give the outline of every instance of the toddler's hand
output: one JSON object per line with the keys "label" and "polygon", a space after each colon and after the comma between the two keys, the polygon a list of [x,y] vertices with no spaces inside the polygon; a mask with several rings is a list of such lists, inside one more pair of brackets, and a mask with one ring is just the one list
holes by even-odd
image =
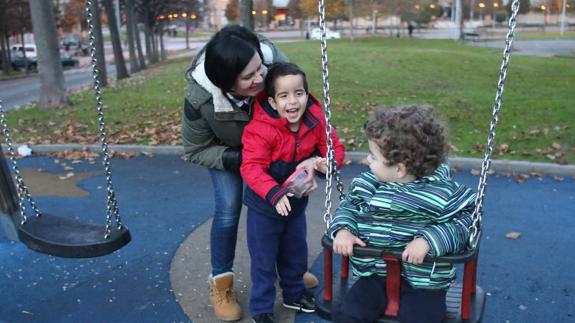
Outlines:
{"label": "toddler's hand", "polygon": [[402,254],[402,260],[414,264],[422,264],[426,255],[429,253],[430,247],[427,241],[423,237],[418,237],[406,245],[405,249]]}
{"label": "toddler's hand", "polygon": [[288,197],[290,197],[294,195],[291,193],[287,193],[289,194],[285,195],[276,203],[275,208],[278,213],[282,216],[288,216],[290,211],[291,211],[291,206]]}
{"label": "toddler's hand", "polygon": [[353,256],[353,248],[354,244],[364,247],[367,245],[360,239],[347,230],[345,229],[340,229],[336,234],[335,238],[333,241],[333,252],[345,256]]}

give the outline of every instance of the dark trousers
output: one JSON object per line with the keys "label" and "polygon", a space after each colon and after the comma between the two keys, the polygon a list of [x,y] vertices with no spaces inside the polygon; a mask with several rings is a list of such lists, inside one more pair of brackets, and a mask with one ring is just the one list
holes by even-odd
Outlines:
{"label": "dark trousers", "polygon": [[[387,303],[386,286],[386,278],[381,276],[373,275],[374,276],[360,278],[350,289],[345,296],[341,304],[332,311],[333,323],[366,323],[376,322],[384,314]],[[401,285],[399,320],[402,323],[439,323],[443,321],[446,309],[445,299],[446,293],[445,289],[438,290],[434,289],[416,289],[412,287],[406,282],[402,280]]]}
{"label": "dark trousers", "polygon": [[248,247],[251,259],[251,267],[250,271],[252,283],[250,302],[250,311],[253,316],[264,313],[272,313],[276,294],[275,285],[278,274],[280,279],[280,285],[284,302],[289,303],[300,300],[305,290],[303,275],[307,269],[307,258],[308,252],[306,238],[307,231],[305,214],[291,216],[286,220],[268,217],[248,207],[247,222],[247,233]]}

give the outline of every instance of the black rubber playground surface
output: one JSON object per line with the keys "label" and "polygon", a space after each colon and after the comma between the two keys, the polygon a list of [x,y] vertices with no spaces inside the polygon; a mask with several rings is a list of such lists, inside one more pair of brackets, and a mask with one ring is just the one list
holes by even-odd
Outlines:
{"label": "black rubber playground surface", "polygon": [[[21,244],[8,241],[0,231],[0,322],[186,322],[191,321],[177,302],[170,283],[170,264],[178,247],[199,226],[211,217],[213,205],[210,179],[206,170],[183,162],[177,155],[112,160],[114,183],[124,224],[129,227],[133,240],[124,248],[110,255],[98,258],[76,259],[56,258],[31,251]],[[540,179],[532,177],[521,184],[513,177],[496,174],[489,176],[484,218],[484,232],[479,259],[478,283],[488,294],[484,322],[575,322],[575,274],[573,270],[575,250],[575,180],[567,177],[562,180],[546,177]],[[105,187],[103,174],[80,181],[79,186],[91,194],[81,197],[38,196],[35,199],[41,209],[47,212],[95,223],[105,223]],[[53,173],[65,173],[64,169],[47,156],[20,159],[20,168],[41,168]],[[476,188],[478,179],[465,169],[455,174],[458,181]],[[98,164],[83,163],[73,165],[76,173],[99,171]],[[343,178],[347,182],[364,167],[354,164],[343,169]],[[323,322],[317,315],[297,315],[295,322]],[[322,259],[321,254],[314,262],[311,271],[322,277]],[[509,239],[504,236],[510,231],[521,232],[519,239]],[[202,322],[218,322],[208,312]],[[197,288],[208,289],[204,278],[197,282]],[[242,258],[236,261],[250,261]]]}

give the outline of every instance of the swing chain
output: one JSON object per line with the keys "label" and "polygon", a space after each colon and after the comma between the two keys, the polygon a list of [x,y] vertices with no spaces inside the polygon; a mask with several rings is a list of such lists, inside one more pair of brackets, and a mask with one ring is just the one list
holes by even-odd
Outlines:
{"label": "swing chain", "polygon": [[482,216],[483,201],[485,192],[487,175],[491,164],[491,157],[496,134],[496,127],[499,119],[499,115],[504,87],[509,61],[513,41],[516,27],[516,19],[519,8],[519,0],[513,0],[512,7],[512,14],[509,20],[509,29],[506,38],[506,45],[503,54],[503,60],[501,65],[499,78],[493,111],[484,157],[477,191],[478,191],[475,202],[475,208],[472,215],[473,221],[471,228],[469,240],[469,244],[471,248],[475,248],[479,241]]}
{"label": "swing chain", "polygon": [[106,133],[102,100],[102,93],[98,76],[99,72],[97,66],[94,25],[93,22],[94,17],[92,12],[93,8],[93,0],[86,0],[86,9],[87,21],[89,28],[90,49],[91,57],[91,61],[94,83],[93,87],[95,91],[96,102],[99,124],[99,130],[101,147],[103,154],[103,162],[105,171],[107,192],[107,206],[106,211],[107,215],[106,219],[105,238],[109,237],[111,233],[112,217],[113,215],[118,229],[119,231],[122,226],[118,205],[113,187],[111,166],[110,162],[109,149],[107,144]]}
{"label": "swing chain", "polygon": [[344,198],[343,185],[341,181],[340,173],[335,158],[332,135],[333,131],[333,127],[331,123],[331,111],[330,106],[331,102],[330,95],[328,60],[325,20],[325,5],[324,0],[319,0],[318,5],[319,23],[321,34],[321,53],[322,65],[323,87],[323,108],[326,124],[326,138],[327,152],[326,157],[327,161],[326,184],[325,193],[326,191],[325,208],[323,219],[328,229],[332,221],[331,210],[332,204],[331,200],[332,186],[332,181],[334,174],[336,179],[336,187],[340,195],[340,200]]}
{"label": "swing chain", "polygon": [[4,109],[2,105],[2,101],[0,99],[0,119],[5,145],[7,146],[12,169],[16,180],[19,210],[21,218],[21,225],[27,222],[26,209],[24,203],[24,199],[25,197],[37,217],[42,215],[31,195],[28,188],[23,179],[16,162],[16,155],[10,134]]}

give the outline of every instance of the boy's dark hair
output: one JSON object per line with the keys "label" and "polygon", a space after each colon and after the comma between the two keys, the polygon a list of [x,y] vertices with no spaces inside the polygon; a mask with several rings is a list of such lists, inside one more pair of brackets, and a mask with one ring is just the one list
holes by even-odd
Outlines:
{"label": "boy's dark hair", "polygon": [[402,162],[406,167],[408,173],[417,177],[417,178],[430,175],[436,170],[438,166],[446,160],[448,152],[448,134],[441,121],[434,115],[432,107],[428,105],[406,105],[390,109],[383,107],[377,108],[365,126],[365,132],[368,138],[379,146],[384,158],[388,161],[388,165],[394,165]]}
{"label": "boy's dark hair", "polygon": [[302,75],[304,89],[308,94],[308,85],[306,75],[296,64],[287,62],[279,62],[270,66],[268,71],[264,82],[265,90],[266,94],[270,97],[275,97],[275,83],[276,79],[282,76],[291,75]]}
{"label": "boy's dark hair", "polygon": [[212,83],[225,92],[229,92],[234,85],[238,77],[253,57],[257,51],[263,62],[263,55],[260,48],[260,43],[256,35],[247,28],[237,25],[228,25],[223,28],[212,37],[206,46],[204,63],[206,75]]}

